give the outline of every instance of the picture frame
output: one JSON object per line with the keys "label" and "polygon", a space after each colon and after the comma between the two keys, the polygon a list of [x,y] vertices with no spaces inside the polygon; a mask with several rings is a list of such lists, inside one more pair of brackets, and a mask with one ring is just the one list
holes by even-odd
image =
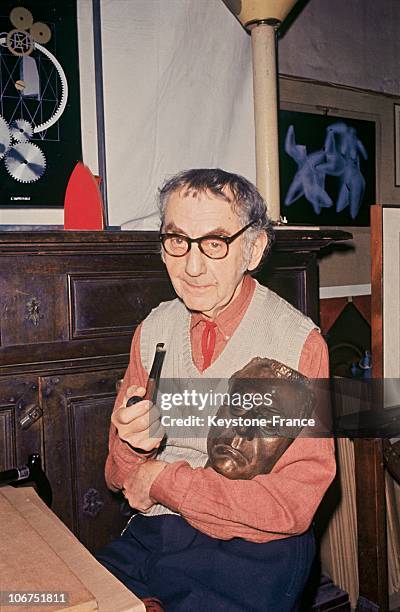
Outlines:
{"label": "picture frame", "polygon": [[10,208],[14,209],[63,208],[66,188],[71,174],[77,162],[82,159],[82,144],[80,110],[79,56],[78,48],[77,0],[24,0],[23,6],[16,0],[3,0],[0,9],[0,183],[0,210]]}
{"label": "picture frame", "polygon": [[400,104],[394,104],[394,149],[395,171],[395,187],[400,187]]}
{"label": "picture frame", "polygon": [[356,118],[342,110],[336,114],[321,113],[316,110],[287,110],[281,109],[279,115],[280,157],[281,213],[289,224],[313,226],[351,226],[368,227],[370,223],[370,206],[374,204],[377,196],[376,177],[377,147],[376,122],[368,117]]}

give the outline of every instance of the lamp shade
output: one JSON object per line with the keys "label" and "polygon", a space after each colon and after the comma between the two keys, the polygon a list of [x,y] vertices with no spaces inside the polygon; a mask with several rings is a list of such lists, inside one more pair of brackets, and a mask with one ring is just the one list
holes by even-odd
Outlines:
{"label": "lamp shade", "polygon": [[261,22],[281,23],[286,17],[298,0],[222,0],[228,8],[238,19],[245,28],[249,28],[252,25]]}

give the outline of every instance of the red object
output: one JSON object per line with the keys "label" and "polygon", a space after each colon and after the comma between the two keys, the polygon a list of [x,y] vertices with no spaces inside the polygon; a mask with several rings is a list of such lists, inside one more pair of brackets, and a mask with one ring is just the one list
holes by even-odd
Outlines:
{"label": "red object", "polygon": [[205,370],[210,366],[215,347],[216,341],[216,323],[205,320],[205,326],[203,331],[201,344],[204,361],[203,368]]}
{"label": "red object", "polygon": [[82,163],[78,161],[71,175],[67,186],[64,203],[64,230],[103,230],[104,226],[103,207],[101,195],[98,185],[98,182],[87,166]]}

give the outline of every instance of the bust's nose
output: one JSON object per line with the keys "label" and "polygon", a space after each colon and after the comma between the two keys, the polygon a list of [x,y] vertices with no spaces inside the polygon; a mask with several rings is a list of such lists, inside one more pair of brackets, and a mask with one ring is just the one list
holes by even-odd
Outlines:
{"label": "bust's nose", "polygon": [[236,426],[235,429],[235,435],[232,441],[231,446],[234,448],[238,448],[243,442],[248,441],[252,441],[255,435],[254,428],[250,426]]}
{"label": "bust's nose", "polygon": [[[238,425],[234,427],[234,431],[235,431],[237,436],[248,441],[252,441],[255,435],[256,428],[254,426],[242,424],[238,424]],[[255,416],[253,408],[246,412],[242,417],[251,420]]]}

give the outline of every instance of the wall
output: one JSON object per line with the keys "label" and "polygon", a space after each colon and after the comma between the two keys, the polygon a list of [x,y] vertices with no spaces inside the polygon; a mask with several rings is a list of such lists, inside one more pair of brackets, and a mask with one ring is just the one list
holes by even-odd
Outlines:
{"label": "wall", "polygon": [[[110,222],[118,224],[155,210],[154,195],[156,187],[166,174],[190,165],[217,164],[237,170],[254,180],[253,123],[251,97],[250,39],[220,0],[169,0],[167,11],[165,0],[102,0],[103,38]],[[393,0],[310,0],[280,42],[280,69],[282,73],[399,94],[399,39],[396,28],[400,15],[400,2]],[[93,52],[91,0],[78,0],[82,125],[84,160],[93,171],[97,171]],[[62,223],[62,210],[20,211],[0,210],[0,223]],[[154,139],[154,149],[161,153],[158,159],[145,158],[142,143],[150,134]],[[160,107],[159,96],[167,87],[177,95],[168,99],[168,106]],[[157,29],[163,27],[157,55],[151,52]],[[146,132],[145,123],[154,125],[154,130]],[[155,88],[157,76],[161,78],[161,88]],[[221,107],[221,91],[225,96],[225,105]],[[185,129],[178,131],[183,117]],[[202,147],[197,144],[200,135],[203,142]],[[220,138],[229,131],[229,139]],[[189,109],[192,126],[189,131]],[[388,194],[388,202],[396,201]]]}
{"label": "wall", "polygon": [[280,73],[299,76],[318,80],[400,95],[400,1],[394,0],[310,0],[280,42]]}

